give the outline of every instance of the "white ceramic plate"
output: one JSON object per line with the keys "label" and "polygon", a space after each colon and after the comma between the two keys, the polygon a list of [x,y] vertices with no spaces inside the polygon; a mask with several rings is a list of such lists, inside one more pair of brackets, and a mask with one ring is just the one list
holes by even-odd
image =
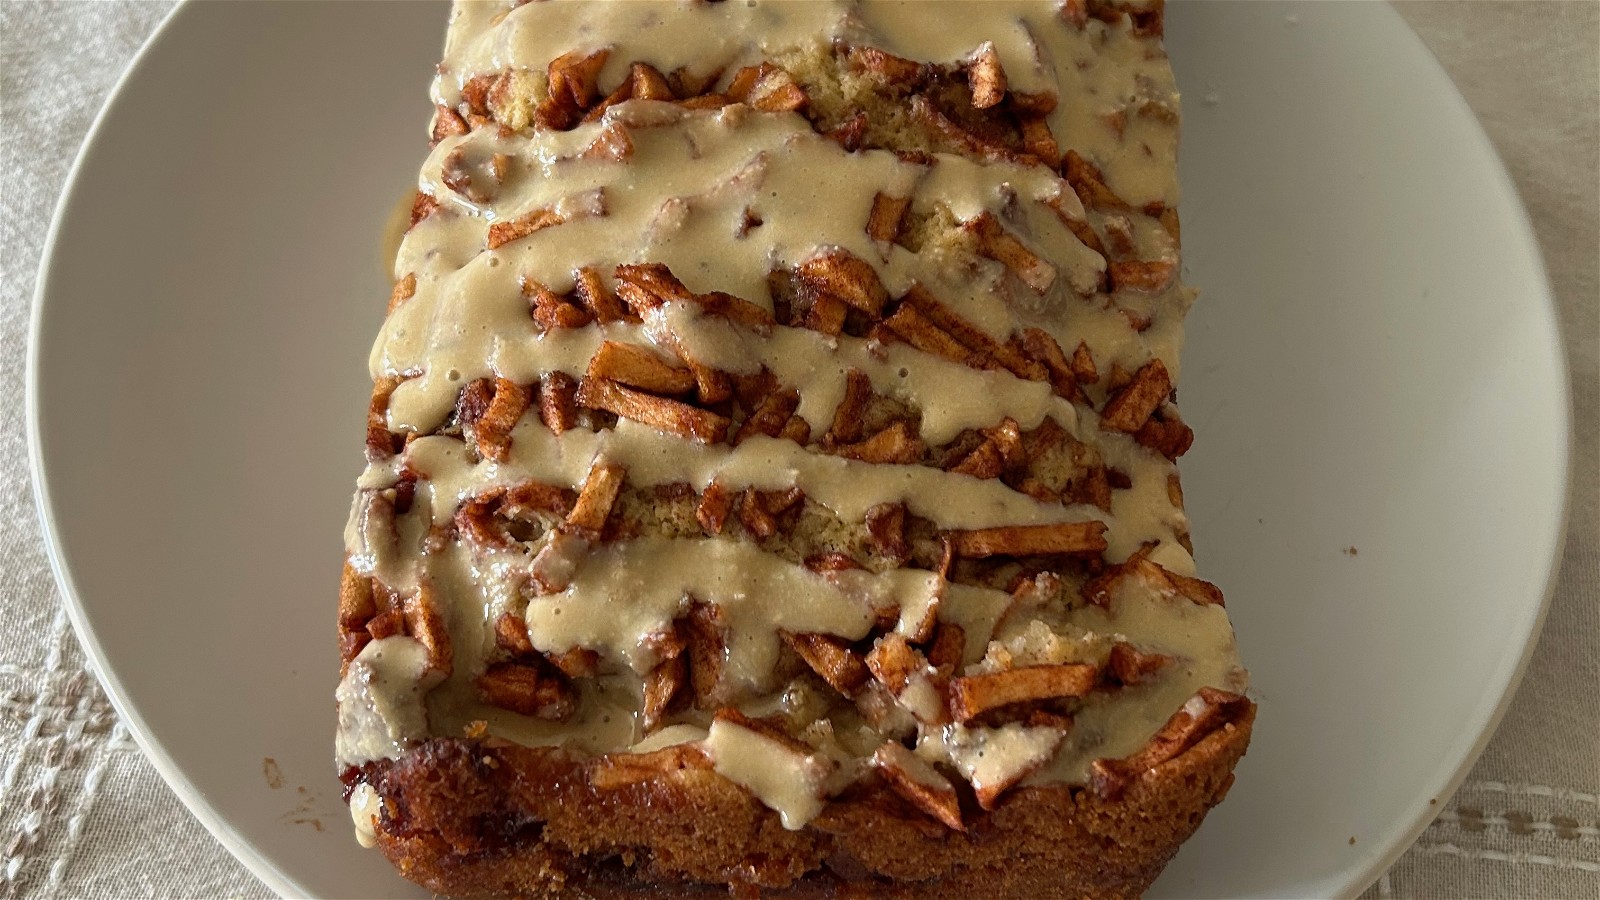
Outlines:
{"label": "white ceramic plate", "polygon": [[[1358,893],[1420,831],[1484,744],[1516,682],[1538,629],[1562,533],[1568,418],[1565,372],[1536,244],[1506,175],[1457,92],[1398,16],[1380,4],[1217,4],[1173,8],[1168,40],[1186,98],[1184,225],[1191,281],[1206,290],[1193,320],[1182,395],[1200,441],[1184,467],[1203,569],[1226,588],[1261,709],[1255,741],[1232,794],[1158,883],[1155,896],[1286,897]],[[446,21],[439,4],[188,4],[149,44],[95,127],[59,210],[40,283],[29,371],[32,464],[53,561],[80,636],[149,756],[197,816],[266,882],[286,895],[421,895],[353,841],[333,773],[334,600],[348,490],[360,466],[366,354],[388,291],[379,264],[379,230],[425,153],[426,89]],[[267,783],[268,757],[282,774],[282,788]]]}

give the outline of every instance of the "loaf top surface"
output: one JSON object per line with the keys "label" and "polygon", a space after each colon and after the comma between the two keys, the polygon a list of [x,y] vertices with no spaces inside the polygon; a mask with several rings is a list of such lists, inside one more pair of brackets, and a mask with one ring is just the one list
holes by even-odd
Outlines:
{"label": "loaf top surface", "polygon": [[1174,403],[1184,316],[1194,296],[1178,279],[1177,96],[1160,38],[1161,8],[1140,3],[551,0],[525,4],[457,2],[435,88],[434,147],[422,169],[412,223],[395,259],[396,296],[373,351],[367,458],[346,535],[352,578],[341,604],[340,767],[393,757],[427,736],[474,734],[601,754],[697,745],[723,773],[800,828],[835,793],[872,770],[944,794],[952,772],[989,808],[1017,783],[1109,784],[1178,717],[1195,718],[1246,683],[1219,590],[1196,576],[1175,462],[1192,438]]}

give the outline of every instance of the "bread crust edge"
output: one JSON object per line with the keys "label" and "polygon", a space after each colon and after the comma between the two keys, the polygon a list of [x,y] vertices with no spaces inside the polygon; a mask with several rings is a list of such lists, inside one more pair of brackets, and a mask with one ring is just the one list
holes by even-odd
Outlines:
{"label": "bread crust edge", "polygon": [[1142,894],[1233,784],[1233,769],[1248,748],[1256,709],[1254,703],[1180,755],[1146,772],[1113,800],[1080,786],[1051,785],[1016,788],[990,813],[963,802],[967,833],[953,832],[910,806],[872,777],[830,801],[822,813],[801,831],[785,831],[776,813],[712,770],[693,745],[656,754],[637,770],[617,763],[647,758],[622,754],[588,759],[560,749],[523,747],[494,739],[439,738],[347,774],[347,784],[365,780],[383,801],[374,825],[379,848],[405,877],[441,894],[456,896],[541,897],[626,897],[669,888],[677,896],[860,896],[1124,897]]}

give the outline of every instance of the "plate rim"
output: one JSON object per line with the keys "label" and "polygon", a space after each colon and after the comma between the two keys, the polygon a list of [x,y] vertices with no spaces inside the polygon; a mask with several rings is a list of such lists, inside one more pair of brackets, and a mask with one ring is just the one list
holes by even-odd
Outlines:
{"label": "plate rim", "polygon": [[[1526,205],[1505,162],[1478,117],[1439,58],[1392,3],[1382,3],[1382,15],[1403,32],[1405,41],[1420,55],[1425,73],[1442,91],[1441,99],[1469,122],[1475,150],[1492,162],[1489,188],[1506,201],[1512,212],[1511,228],[1519,250],[1528,256],[1535,274],[1530,290],[1546,315],[1560,395],[1557,452],[1559,490],[1553,526],[1544,537],[1548,542],[1544,555],[1545,577],[1537,603],[1522,618],[1521,649],[1510,669],[1502,669],[1501,687],[1486,715],[1478,716],[1475,736],[1431,795],[1446,801],[1460,789],[1493,738],[1516,697],[1539,644],[1560,575],[1570,521],[1573,464],[1574,416],[1571,364],[1555,296],[1544,255]],[[1420,807],[1407,823],[1390,833],[1396,835],[1382,853],[1369,856],[1366,866],[1355,866],[1335,895],[1355,899],[1387,872],[1416,842],[1429,825],[1445,810],[1446,802]]]}
{"label": "plate rim", "polygon": [[72,203],[79,177],[109,115],[133,81],[173,31],[174,22],[193,13],[195,0],[177,0],[134,54],[100,106],[82,140],[62,185],[45,235],[30,304],[25,365],[24,405],[29,481],[46,557],[68,621],[102,688],[139,749],[183,805],[217,841],[255,877],[280,896],[311,896],[295,879],[279,869],[210,804],[156,738],[109,664],[98,637],[86,618],[85,607],[65,559],[51,499],[40,430],[40,339],[60,230]]}
{"label": "plate rim", "polygon": [[[101,685],[138,747],[192,816],[256,877],[280,896],[311,896],[296,878],[279,868],[207,802],[201,791],[167,753],[109,665],[66,561],[50,494],[40,429],[40,338],[60,231],[74,200],[78,180],[112,110],[149,60],[170,37],[177,21],[192,15],[195,0],[177,0],[137,51],[106,96],[84,136],[62,185],[45,235],[30,304],[25,365],[24,408],[29,478],[43,546],[65,613]],[[1546,317],[1560,394],[1556,447],[1559,490],[1551,526],[1538,543],[1544,544],[1545,578],[1539,598],[1519,616],[1521,649],[1509,666],[1502,664],[1493,682],[1499,687],[1474,715],[1474,739],[1458,752],[1455,764],[1440,769],[1446,776],[1434,782],[1435,796],[1448,799],[1459,789],[1495,734],[1520,688],[1540,639],[1559,577],[1570,522],[1574,427],[1571,363],[1545,259],[1526,206],[1505,163],[1471,106],[1432,50],[1391,4],[1383,4],[1382,16],[1405,33],[1442,102],[1470,122],[1474,145],[1468,151],[1485,155],[1492,168],[1486,187],[1508,203],[1514,249],[1528,257],[1536,273],[1527,293]],[[1366,857],[1367,864],[1350,866],[1335,895],[1353,897],[1363,892],[1413,846],[1418,837],[1445,808],[1440,804],[1421,808],[1409,821],[1396,820],[1384,851]]]}

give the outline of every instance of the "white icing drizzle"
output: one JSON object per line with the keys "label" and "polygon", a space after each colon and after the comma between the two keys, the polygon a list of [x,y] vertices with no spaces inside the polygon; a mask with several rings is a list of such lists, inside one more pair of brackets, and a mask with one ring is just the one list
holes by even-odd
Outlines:
{"label": "white icing drizzle", "polygon": [[[1189,291],[1176,283],[1154,294],[1096,294],[1108,262],[1076,237],[1062,217],[1122,230],[1135,258],[1176,258],[1171,240],[1145,204],[1176,204],[1176,94],[1160,40],[1133,34],[1128,23],[1065,25],[1058,4],[1041,0],[946,1],[932,17],[924,4],[894,0],[723,3],[554,0],[517,7],[469,0],[455,4],[434,98],[452,108],[473,76],[544,67],[566,52],[609,51],[599,83],[606,92],[637,62],[707,74],[839,44],[873,46],[916,61],[958,65],[987,43],[998,55],[1012,91],[1058,96],[1048,122],[1057,140],[1098,164],[1108,185],[1132,206],[1124,222],[1083,206],[1069,185],[1046,166],[939,155],[919,164],[878,149],[847,152],[796,113],[760,113],[742,105],[692,113],[670,104],[632,99],[567,132],[482,128],[438,142],[417,183],[441,208],[409,229],[394,259],[395,278],[415,278],[415,291],[390,314],[368,359],[373,378],[403,376],[385,411],[389,430],[413,436],[402,452],[367,466],[345,534],[352,568],[406,594],[425,584],[439,601],[455,655],[453,676],[440,685],[421,642],[397,636],[371,642],[350,664],[339,689],[341,766],[399,755],[414,740],[482,720],[492,734],[529,745],[567,745],[592,753],[700,742],[716,770],[780,812],[785,827],[800,828],[859,770],[701,713],[646,737],[638,720],[642,676],[660,661],[648,637],[669,629],[694,600],[718,605],[726,619],[724,677],[748,694],[747,712],[773,708],[781,629],[861,640],[888,613],[910,637],[927,608],[965,632],[963,665],[985,667],[993,641],[1026,641],[1007,592],[953,584],[926,570],[815,572],[739,539],[638,537],[575,554],[565,589],[535,597],[522,590],[531,549],[474,549],[458,538],[436,546],[467,499],[529,481],[578,488],[598,460],[622,466],[632,488],[677,484],[771,491],[795,487],[849,526],[878,504],[897,503],[944,530],[1105,520],[1108,562],[1119,562],[1153,541],[1152,561],[1187,576],[1195,565],[1178,541],[1188,523],[1167,492],[1173,464],[1124,435],[1102,431],[1096,414],[1008,371],[974,369],[910,347],[777,325],[763,334],[672,302],[644,321],[543,331],[530,314],[526,282],[565,294],[585,266],[609,282],[618,263],[663,263],[693,292],[726,291],[770,311],[769,273],[841,249],[870,264],[892,299],[919,285],[996,342],[1041,326],[1069,352],[1085,341],[1103,375],[1162,359],[1176,381]],[[582,376],[603,340],[647,346],[741,375],[766,370],[801,396],[797,413],[819,437],[830,425],[853,369],[866,374],[877,392],[920,410],[920,438],[934,447],[1008,417],[1028,431],[1050,417],[1130,481],[1112,494],[1111,511],[1042,502],[1002,484],[923,466],[865,464],[764,435],[733,445],[702,445],[624,418],[611,429],[552,432],[530,411],[515,425],[505,459],[479,459],[461,439],[435,435],[466,383],[490,376],[530,385],[551,372]],[[1120,639],[1176,660],[1160,679],[1087,701],[1065,741],[1057,728],[921,726],[918,756],[956,770],[979,788],[1010,784],[1024,770],[1033,782],[1082,782],[1093,759],[1135,752],[1199,686],[1244,687],[1226,614],[1125,579],[1109,605],[1066,612],[1048,627],[1080,649]],[[599,677],[578,680],[580,716],[570,723],[545,723],[482,703],[473,681],[496,652],[491,627],[502,613],[523,611],[533,646],[551,653],[589,647],[605,661]],[[926,238],[916,251],[871,239],[866,227],[876,195],[909,199],[911,215],[970,223],[988,214],[1057,273],[1047,290],[1032,290],[960,232]],[[489,249],[491,229],[544,209],[570,213],[565,221]],[[923,674],[898,699],[926,722],[939,718],[942,696]],[[359,836],[368,841],[378,798],[361,793],[351,804]],[[393,489],[404,470],[417,478],[409,511],[393,513]],[[623,137],[631,149],[622,160],[584,153],[598,141]]]}
{"label": "white icing drizzle", "polygon": [[1025,93],[1054,92],[1063,99],[1049,119],[1052,131],[1081,152],[1106,161],[1110,185],[1134,205],[1160,200],[1176,205],[1176,130],[1171,124],[1132,116],[1120,131],[1106,117],[1148,98],[1177,106],[1171,71],[1158,42],[1130,39],[1129,27],[1090,20],[1082,31],[1066,27],[1059,17],[1059,4],[1045,0],[944,0],[936,17],[921,0],[809,0],[805,2],[641,3],[630,0],[556,0],[519,7],[497,22],[506,7],[492,3],[458,3],[435,92],[436,101],[452,106],[472,75],[509,68],[543,69],[549,61],[571,50],[610,50],[601,85],[618,84],[633,60],[648,60],[664,72],[684,66],[701,74],[759,62],[789,48],[835,41],[875,46],[909,59],[946,64],[964,62],[983,42],[993,42],[1012,88]]}
{"label": "white icing drizzle", "polygon": [[[740,105],[712,114],[686,114],[668,106],[651,127],[628,129],[636,148],[631,159],[621,162],[575,158],[573,153],[644,106],[666,106],[643,101],[620,105],[602,121],[567,132],[537,132],[506,137],[474,134],[441,142],[425,167],[422,188],[463,214],[427,218],[403,241],[395,275],[417,274],[417,293],[390,316],[371,356],[373,376],[420,372],[390,401],[395,422],[427,431],[444,419],[464,378],[528,374],[530,354],[580,370],[588,357],[546,352],[519,285],[526,279],[562,293],[573,288],[575,270],[589,265],[608,273],[619,263],[664,263],[694,292],[725,291],[771,309],[767,278],[772,269],[801,263],[823,248],[841,248],[872,263],[893,297],[920,282],[994,337],[1007,339],[1017,325],[1000,264],[933,244],[917,254],[895,244],[883,251],[864,231],[875,194],[911,197],[913,214],[943,206],[962,221],[1011,209],[1014,229],[1070,274],[1045,299],[1029,301],[1040,308],[1070,305],[1070,282],[1096,283],[1104,262],[1071,234],[1045,202],[1064,205],[1071,215],[1082,216],[1076,195],[1048,169],[1006,163],[980,164],[946,154],[929,167],[904,163],[889,151],[846,152],[794,114],[757,114]],[[482,157],[504,152],[529,163],[528,171],[513,171],[495,203],[473,203],[445,186],[438,168],[466,142]],[[594,190],[604,191],[607,214],[570,221],[492,250],[484,250],[489,226]],[[732,347],[736,371],[757,366],[745,341]],[[696,345],[718,342],[716,328],[691,329]],[[777,347],[767,347],[761,359],[785,358]],[[748,214],[763,223],[740,235]],[[936,372],[943,361],[918,354]],[[787,369],[807,371],[797,359]]]}
{"label": "white icing drizzle", "polygon": [[1059,781],[1080,782],[1087,778],[1089,766],[1095,758],[1125,756],[1137,751],[1152,734],[1203,685],[1241,691],[1244,687],[1244,673],[1238,666],[1234,635],[1225,610],[1219,606],[1200,606],[1181,598],[1153,597],[1136,582],[1130,578],[1114,592],[1109,611],[1092,605],[1071,613],[1069,627],[1088,634],[1113,635],[1146,651],[1173,655],[1174,666],[1149,683],[1125,689],[1111,702],[1093,702],[1077,713],[1065,743],[1051,762],[1032,777],[1037,782]]}
{"label": "white icing drizzle", "polygon": [[370,849],[377,845],[375,821],[381,807],[382,799],[370,784],[362,782],[353,787],[349,800],[349,808],[357,841],[365,848]]}
{"label": "white icing drizzle", "polygon": [[423,676],[427,669],[427,650],[417,641],[403,635],[371,641],[350,664],[336,692],[340,719],[336,742],[336,762],[341,769],[396,755],[412,741],[427,736],[429,724],[423,702],[426,691],[433,684]]}
{"label": "white icing drizzle", "polygon": [[535,420],[526,420],[514,430],[512,456],[504,463],[469,461],[466,445],[452,438],[435,436],[415,440],[404,458],[419,476],[418,497],[427,497],[436,524],[447,524],[462,501],[496,487],[532,482],[578,485],[595,459],[601,457],[626,467],[630,484],[643,487],[684,482],[700,490],[715,481],[728,489],[781,490],[795,486],[846,521],[862,521],[868,509],[884,502],[906,502],[909,510],[947,528],[980,528],[1011,524],[1041,524],[1099,518],[1097,509],[1041,503],[998,482],[950,474],[924,466],[871,464],[810,452],[787,440],[757,436],[739,446],[686,444],[683,440],[626,420],[607,432],[570,431],[557,438]]}
{"label": "white icing drizzle", "polygon": [[821,756],[799,754],[778,741],[752,730],[719,719],[712,723],[703,745],[712,759],[714,770],[743,787],[768,806],[778,811],[785,828],[798,831],[821,810],[823,805],[822,784],[830,767]]}
{"label": "white icing drizzle", "polygon": [[538,649],[559,653],[576,646],[613,648],[636,673],[644,674],[659,661],[653,649],[640,638],[668,630],[673,620],[685,614],[689,597],[720,606],[728,617],[725,676],[738,686],[759,693],[771,690],[779,646],[776,630],[828,633],[854,640],[866,636],[877,612],[915,605],[937,592],[953,618],[970,605],[980,614],[1010,599],[1001,591],[946,583],[938,575],[924,570],[904,569],[874,574],[860,569],[820,574],[788,562],[749,543],[728,540],[643,538],[602,547],[585,558],[564,593],[530,599],[526,618]]}
{"label": "white icing drizzle", "polygon": [[1032,770],[1048,761],[1062,741],[1060,730],[1052,727],[1029,727],[1013,722],[994,728],[951,726],[938,730],[925,731],[916,752],[925,759],[950,763],[979,791],[1007,781],[1019,770]]}

